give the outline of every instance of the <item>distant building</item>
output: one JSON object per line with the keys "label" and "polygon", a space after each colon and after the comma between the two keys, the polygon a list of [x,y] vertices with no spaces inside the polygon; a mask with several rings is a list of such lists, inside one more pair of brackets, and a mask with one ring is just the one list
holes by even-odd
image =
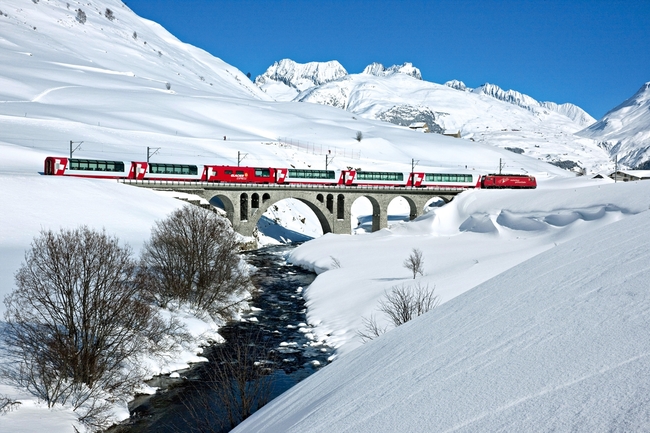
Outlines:
{"label": "distant building", "polygon": [[650,170],[620,170],[610,174],[609,177],[617,181],[622,181],[626,182],[631,181],[647,180],[650,179]]}
{"label": "distant building", "polygon": [[425,122],[416,122],[412,123],[408,126],[410,129],[426,133],[430,132],[428,124]]}
{"label": "distant building", "polygon": [[457,132],[453,133],[447,132],[443,133],[443,135],[452,137],[457,138],[461,138],[461,133],[459,129]]}

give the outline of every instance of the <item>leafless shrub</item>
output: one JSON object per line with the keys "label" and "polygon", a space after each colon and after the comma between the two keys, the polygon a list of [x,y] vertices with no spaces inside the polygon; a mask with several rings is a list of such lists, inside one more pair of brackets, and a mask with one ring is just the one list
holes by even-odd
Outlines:
{"label": "leafless shrub", "polygon": [[138,36],[136,31],[134,31],[132,35],[133,39],[136,39],[136,41]]}
{"label": "leafless shrub", "polygon": [[413,279],[416,279],[417,274],[424,275],[424,264],[422,251],[416,248],[413,248],[411,255],[403,262],[403,266],[407,269],[411,271],[413,275]]}
{"label": "leafless shrub", "polygon": [[336,269],[341,268],[341,263],[339,259],[333,256],[330,256],[331,262],[331,268]]}
{"label": "leafless shrub", "polygon": [[272,389],[273,379],[271,371],[267,366],[271,352],[261,333],[251,331],[230,336],[229,341],[217,347],[211,362],[207,365],[202,384],[209,392],[196,393],[196,398],[183,400],[187,410],[186,429],[192,432],[215,433],[230,430],[254,413],[269,401]]}
{"label": "leafless shrub", "polygon": [[24,262],[15,277],[17,289],[5,298],[6,331],[4,335],[8,354],[13,362],[4,368],[3,373],[11,382],[26,389],[52,407],[56,404],[71,404],[83,420],[91,425],[102,423],[107,407],[102,401],[106,397],[125,397],[141,379],[143,374],[138,362],[139,354],[145,351],[156,354],[171,347],[164,347],[167,325],[143,299],[143,289],[137,278],[137,268],[129,248],[120,246],[117,238],[82,227],[74,230],[44,231],[32,242],[31,249],[26,252]]}
{"label": "leafless shrub", "polygon": [[227,220],[214,213],[196,206],[188,205],[173,212],[167,219],[157,222],[152,230],[152,237],[143,247],[142,263],[150,292],[159,305],[166,306],[170,301],[175,300],[185,303],[198,310],[204,311],[214,316],[229,318],[237,305],[237,300],[250,285],[250,280],[239,256],[239,241]]}
{"label": "leafless shrub", "polygon": [[77,9],[76,12],[77,12],[76,19],[79,23],[84,24],[86,23],[87,17],[85,13],[82,9]]}
{"label": "leafless shrub", "polygon": [[166,82],[165,85],[166,89],[169,90],[171,89],[171,84],[168,82]]}
{"label": "leafless shrub", "polygon": [[115,18],[114,14],[112,10],[108,8],[107,7],[104,13],[105,17],[111,21],[113,21]]}
{"label": "leafless shrub", "polygon": [[357,131],[355,137],[355,138],[359,143],[363,138],[363,133],[361,131]]}
{"label": "leafless shrub", "polygon": [[418,283],[414,286],[394,286],[389,294],[388,292],[382,301],[380,301],[380,310],[387,315],[395,327],[399,326],[433,309],[438,305],[439,301],[438,297],[434,293],[436,288],[430,289],[428,285],[423,286]]}
{"label": "leafless shrub", "polygon": [[5,395],[0,395],[0,415],[6,414],[6,413],[11,411],[19,405],[22,404],[18,401],[14,400]]}
{"label": "leafless shrub", "polygon": [[[413,286],[393,286],[390,292],[386,293],[384,297],[379,303],[379,310],[385,314],[395,328],[425,313],[434,309],[439,303],[439,298],[435,294],[435,287],[430,289],[428,285],[423,286],[419,283]],[[362,318],[363,331],[356,331],[364,343],[377,337],[387,331],[387,327],[381,328],[377,323],[375,317],[371,315],[370,319]]]}
{"label": "leafless shrub", "polygon": [[383,334],[388,330],[388,326],[383,328],[378,325],[375,316],[371,314],[370,318],[362,317],[363,330],[356,331],[361,338],[363,343],[367,342],[374,339]]}

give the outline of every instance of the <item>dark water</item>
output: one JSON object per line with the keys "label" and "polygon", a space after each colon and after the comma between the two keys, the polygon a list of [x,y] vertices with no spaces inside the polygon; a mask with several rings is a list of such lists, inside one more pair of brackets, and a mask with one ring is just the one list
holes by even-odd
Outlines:
{"label": "dark water", "polygon": [[[251,303],[254,310],[243,316],[243,320],[221,328],[220,333],[227,341],[224,347],[204,349],[204,355],[213,362],[219,357],[219,350],[237,350],[230,346],[252,335],[256,342],[249,345],[264,345],[265,351],[260,360],[271,369],[270,399],[277,396],[328,363],[334,351],[322,342],[315,341],[310,328],[306,323],[306,305],[301,293],[315,278],[314,274],[287,263],[285,257],[293,246],[276,246],[245,253],[245,260],[255,268],[252,278],[255,286],[260,290]],[[201,364],[181,373],[181,379],[171,379],[167,377],[154,378],[149,385],[162,387],[153,397],[143,396],[135,399],[129,406],[132,416],[120,426],[111,429],[111,433],[168,432],[228,432],[231,426],[222,424],[225,418],[223,407],[210,385],[213,378],[210,373],[210,366]]]}

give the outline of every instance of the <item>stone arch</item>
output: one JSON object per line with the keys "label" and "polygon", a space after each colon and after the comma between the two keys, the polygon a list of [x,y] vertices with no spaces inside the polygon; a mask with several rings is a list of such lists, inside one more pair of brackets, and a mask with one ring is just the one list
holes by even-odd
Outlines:
{"label": "stone arch", "polygon": [[406,195],[400,195],[392,198],[389,202],[386,209],[386,213],[388,214],[388,206],[395,200],[399,198],[403,199],[407,202],[409,209],[409,221],[410,221],[418,217],[422,213],[422,209],[418,209],[418,206],[414,200],[410,197]]}
{"label": "stone arch", "polygon": [[215,194],[208,200],[211,205],[215,207],[222,208],[219,204],[223,205],[223,209],[226,213],[226,217],[231,223],[234,223],[234,219],[235,207],[231,199],[225,195],[219,194]]}
{"label": "stone arch", "polygon": [[[382,208],[379,200],[373,196],[360,194],[361,195],[356,195],[350,204],[350,211],[354,205],[359,199],[363,198],[367,199],[370,203],[371,207],[371,232],[377,231],[387,226],[386,214],[382,212]],[[361,220],[360,223],[365,224],[365,221]],[[350,228],[354,230],[355,226]]]}
{"label": "stone arch", "polygon": [[[421,210],[419,211],[424,212],[426,211],[428,207],[440,207],[445,205],[450,202],[453,198],[453,196],[438,195],[434,196],[428,197]],[[439,202],[439,204],[432,206],[430,205],[435,202]]]}
{"label": "stone arch", "polygon": [[325,214],[322,207],[308,199],[294,195],[289,195],[272,200],[268,200],[260,207],[260,211],[251,216],[248,223],[255,227],[256,227],[260,219],[267,209],[268,209],[276,203],[285,199],[289,199],[289,198],[297,200],[307,205],[311,211],[315,214],[318,220],[324,234],[333,232],[333,228],[328,217]]}
{"label": "stone arch", "polygon": [[251,196],[251,208],[254,209],[258,209],[260,206],[260,198],[258,193],[253,193]]}
{"label": "stone arch", "polygon": [[371,202],[372,208],[372,227],[371,231],[374,232],[379,230],[382,228],[387,227],[387,217],[382,211],[379,201],[373,197],[368,195],[364,195]]}

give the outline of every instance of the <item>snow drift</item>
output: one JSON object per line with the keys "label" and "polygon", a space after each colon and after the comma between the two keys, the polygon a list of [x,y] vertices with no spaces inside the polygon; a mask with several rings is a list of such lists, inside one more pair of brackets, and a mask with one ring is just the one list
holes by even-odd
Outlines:
{"label": "snow drift", "polygon": [[643,212],[553,248],[501,274],[430,312],[347,354],[276,399],[237,428],[234,432],[406,432],[579,431],[583,432],[644,431],[650,429],[650,339],[647,330],[650,325],[650,295],[647,290],[650,254],[646,246],[650,241],[650,212]]}

